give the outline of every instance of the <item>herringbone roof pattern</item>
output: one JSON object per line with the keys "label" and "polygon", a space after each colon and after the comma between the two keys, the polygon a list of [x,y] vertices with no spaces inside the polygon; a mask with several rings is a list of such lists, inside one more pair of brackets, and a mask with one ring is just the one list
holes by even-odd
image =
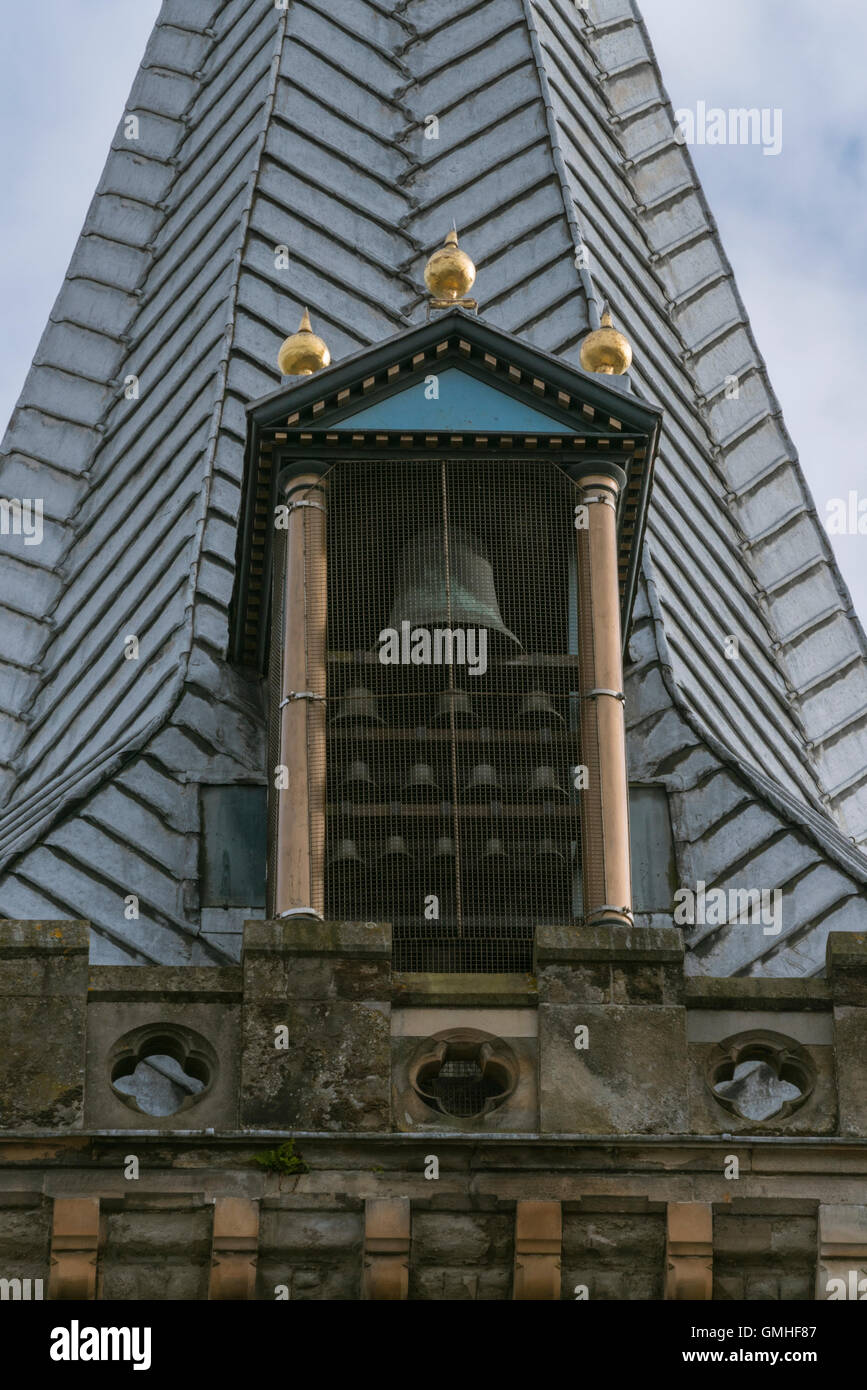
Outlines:
{"label": "herringbone roof pattern", "polygon": [[[244,404],[277,386],[276,348],[307,305],[335,360],[423,318],[423,264],[454,218],[479,270],[476,291],[489,321],[573,362],[605,299],[635,347],[634,389],[667,411],[647,542],[661,636],[641,682],[666,674],[666,696],[631,710],[631,758],[676,789],[696,737],[725,752],[733,778],[776,789],[790,817],[844,885],[796,925],[795,940],[813,942],[802,961],[775,943],[776,970],[820,969],[821,923],[845,902],[850,925],[861,925],[858,843],[867,840],[867,668],[863,633],[830,552],[687,150],[674,139],[672,115],[639,14],[626,0],[482,0],[287,0],[165,0],[124,114],[139,117],[139,139],[129,139],[122,119],[74,256],[3,444],[0,494],[45,499],[45,541],[36,548],[4,535],[0,652],[0,909],[7,917],[89,916],[110,960],[215,960],[222,948],[200,933],[197,898],[198,782],[261,780],[263,767],[260,691],[225,662],[245,435]],[[694,844],[686,825],[674,825],[683,856],[709,882],[734,862],[720,850],[733,811],[724,804]],[[728,950],[729,929],[715,930],[710,970],[765,969],[768,943]],[[680,745],[671,738],[672,691],[692,730]],[[738,861],[758,862],[766,845],[758,825]],[[129,893],[141,899],[139,919],[124,916]],[[123,656],[128,635],[139,639],[139,660]],[[279,246],[288,248],[288,269],[276,268]]]}

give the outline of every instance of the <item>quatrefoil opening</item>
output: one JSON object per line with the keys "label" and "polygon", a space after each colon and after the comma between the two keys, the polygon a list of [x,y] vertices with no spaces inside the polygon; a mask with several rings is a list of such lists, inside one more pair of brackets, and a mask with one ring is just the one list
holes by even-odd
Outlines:
{"label": "quatrefoil opening", "polygon": [[445,1031],[425,1041],[417,1051],[409,1069],[410,1083],[426,1105],[444,1115],[462,1120],[482,1117],[503,1104],[514,1091],[518,1078],[518,1063],[512,1049],[502,1040],[473,1029],[454,1029]]}
{"label": "quatrefoil opening", "polygon": [[109,1081],[117,1098],[134,1111],[153,1116],[168,1116],[191,1108],[209,1092],[217,1073],[218,1063],[216,1051],[206,1039],[192,1029],[177,1024],[153,1023],[133,1030],[121,1037],[111,1048],[108,1059]]}
{"label": "quatrefoil opening", "polygon": [[815,1066],[808,1052],[794,1040],[765,1030],[752,1030],[734,1036],[718,1044],[708,1061],[706,1080],[717,1104],[749,1125],[782,1120],[804,1105],[812,1092],[816,1078]]}

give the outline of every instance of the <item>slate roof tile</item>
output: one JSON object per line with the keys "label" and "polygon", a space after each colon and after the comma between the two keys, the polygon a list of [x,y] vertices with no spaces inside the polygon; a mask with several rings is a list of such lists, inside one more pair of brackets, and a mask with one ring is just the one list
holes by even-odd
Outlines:
{"label": "slate roof tile", "polygon": [[[400,0],[295,1],[286,11],[245,1],[166,0],[126,110],[141,115],[137,145],[117,126],[108,165],[7,439],[0,477],[25,495],[45,495],[51,550],[10,559],[8,594],[41,603],[40,623],[17,611],[10,597],[0,619],[9,666],[0,672],[0,757],[16,758],[0,834],[9,865],[0,886],[0,910],[10,915],[91,915],[105,959],[217,960],[220,946],[199,940],[190,846],[199,830],[193,782],[261,778],[263,729],[255,691],[223,663],[247,401],[276,387],[275,350],[308,305],[336,360],[423,317],[423,263],[453,216],[479,267],[477,290],[489,320],[577,362],[580,340],[606,295],[635,348],[634,389],[667,409],[648,537],[656,562],[636,605],[629,756],[632,773],[671,786],[681,874],[743,872],[775,883],[801,865],[816,879],[790,943],[738,938],[722,927],[704,941],[690,968],[821,970],[822,912],[851,925],[867,869],[844,835],[867,837],[866,675],[864,641],[816,516],[688,155],[673,139],[672,114],[637,10],[619,0],[598,0],[594,19],[564,0]],[[123,920],[121,874],[164,884],[138,923]],[[133,674],[118,664],[117,642],[134,622],[159,654]],[[727,663],[720,646],[729,632],[742,641],[740,664]],[[591,277],[575,268],[574,250],[587,241]],[[123,378],[140,376],[139,400],[123,399]],[[275,270],[274,246],[290,246],[289,271]],[[725,399],[725,377],[741,376],[740,399]],[[439,116],[439,140],[425,139],[426,116]],[[46,557],[59,564],[51,593]]]}

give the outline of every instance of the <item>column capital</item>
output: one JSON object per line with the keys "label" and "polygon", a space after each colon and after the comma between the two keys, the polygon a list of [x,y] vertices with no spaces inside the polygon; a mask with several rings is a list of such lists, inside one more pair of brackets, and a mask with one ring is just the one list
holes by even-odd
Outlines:
{"label": "column capital", "polygon": [[284,498],[299,490],[304,490],[322,485],[320,481],[328,471],[329,465],[323,460],[312,458],[293,460],[282,467],[277,477],[277,493]]}
{"label": "column capital", "polygon": [[579,486],[598,485],[602,482],[608,482],[618,493],[625,489],[627,481],[627,475],[624,469],[612,461],[599,458],[583,458],[566,464],[566,475]]}

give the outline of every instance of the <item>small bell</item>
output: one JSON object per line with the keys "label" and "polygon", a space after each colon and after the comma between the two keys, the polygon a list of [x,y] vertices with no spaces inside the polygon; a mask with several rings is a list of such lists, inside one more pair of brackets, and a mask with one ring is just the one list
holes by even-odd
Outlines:
{"label": "small bell", "polygon": [[487,874],[502,874],[505,870],[509,863],[509,856],[506,852],[502,839],[496,837],[492,837],[487,840],[481,863],[483,871]]}
{"label": "small bell", "polygon": [[567,858],[552,839],[546,838],[539,841],[535,848],[533,860],[536,867],[554,871],[561,871],[567,868]]}
{"label": "small bell", "polygon": [[340,785],[341,794],[344,799],[354,803],[363,803],[372,802],[378,800],[376,785],[370,773],[367,763],[360,760],[352,763],[348,773],[343,779]]}
{"label": "small bell", "polygon": [[343,723],[359,726],[376,724],[382,726],[386,723],[378,711],[378,702],[373,692],[366,688],[352,688],[340,699],[337,711],[332,721],[334,725]]}
{"label": "small bell", "polygon": [[477,802],[485,802],[499,799],[502,790],[500,782],[495,769],[489,764],[478,764],[473,769],[464,787],[464,795],[467,800]]}
{"label": "small bell", "polygon": [[428,764],[416,763],[411,769],[409,777],[401,789],[401,799],[404,803],[413,804],[429,804],[439,801],[442,795],[441,790],[434,776],[433,770]]}
{"label": "small bell", "polygon": [[519,714],[519,721],[524,727],[536,729],[560,729],[565,728],[565,721],[563,717],[557,710],[547,693],[543,691],[532,691],[522,702]]}
{"label": "small bell", "polygon": [[378,864],[403,873],[413,869],[413,859],[403,836],[395,835],[387,838],[385,846],[378,858]]}
{"label": "small bell", "polygon": [[453,715],[455,728],[469,729],[474,727],[476,723],[471,700],[468,694],[464,690],[442,691],[437,700],[437,711],[430,723],[432,727],[450,727]]}
{"label": "small bell", "polygon": [[335,850],[328,858],[325,874],[327,878],[329,897],[336,898],[331,907],[332,912],[351,912],[357,906],[358,896],[364,890],[365,866],[354,840],[340,840]]}
{"label": "small bell", "polygon": [[568,792],[559,784],[554,768],[549,766],[540,766],[535,769],[532,775],[528,792],[531,799],[535,801],[541,801],[568,800]]}
{"label": "small bell", "polygon": [[456,854],[454,840],[449,836],[442,836],[437,839],[435,848],[430,862],[439,866],[451,866],[455,864]]}
{"label": "small bell", "polygon": [[430,886],[446,907],[451,905],[455,892],[455,879],[457,863],[454,840],[449,836],[442,836],[437,839],[435,847],[426,867],[426,873],[430,881]]}

